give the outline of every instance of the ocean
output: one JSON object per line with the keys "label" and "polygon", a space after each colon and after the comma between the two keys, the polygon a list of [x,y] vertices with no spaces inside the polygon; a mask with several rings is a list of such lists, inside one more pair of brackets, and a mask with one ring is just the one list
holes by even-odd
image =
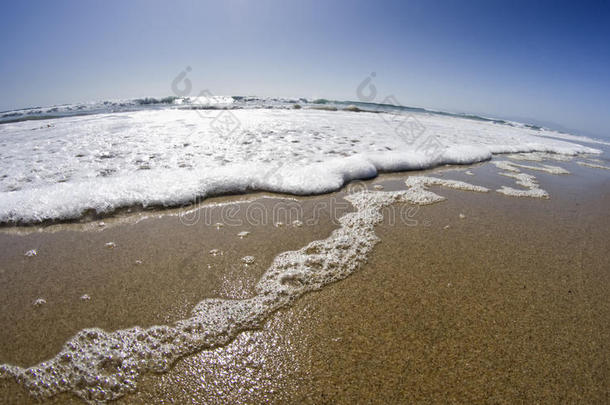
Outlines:
{"label": "ocean", "polygon": [[525,124],[470,115],[453,114],[391,105],[321,100],[210,96],[151,98],[101,102],[19,110],[0,113],[0,225],[19,225],[81,220],[109,215],[124,207],[171,207],[193,203],[212,196],[258,191],[280,192],[301,195],[319,194],[337,190],[349,181],[375,177],[378,173],[430,168],[447,164],[468,164],[489,160],[495,154],[527,152],[540,152],[571,155],[601,153],[596,145],[604,142]]}

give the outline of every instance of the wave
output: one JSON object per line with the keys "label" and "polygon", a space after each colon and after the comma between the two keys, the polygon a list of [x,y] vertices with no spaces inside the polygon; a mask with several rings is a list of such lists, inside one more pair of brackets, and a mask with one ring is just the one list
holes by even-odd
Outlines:
{"label": "wave", "polygon": [[394,112],[413,113],[425,113],[490,122],[512,126],[517,125],[524,125],[531,129],[540,130],[545,128],[531,124],[522,124],[505,120],[480,116],[475,114],[455,113],[393,104],[365,102],[349,100],[345,101],[325,99],[289,98],[245,96],[219,96],[204,95],[184,97],[172,96],[99,101],[73,104],[65,104],[46,107],[34,107],[0,112],[0,124],[17,122],[30,120],[53,119],[73,116],[133,111],[164,108],[207,109],[221,108],[232,109],[265,109],[269,108],[290,109],[297,105],[304,108],[319,109],[325,107],[330,111],[344,110],[348,107],[353,106],[357,107],[359,111],[396,113]]}
{"label": "wave", "polygon": [[[469,164],[491,159],[494,154],[528,152],[547,152],[560,154],[601,153],[596,149],[556,138],[560,133],[461,117],[424,113],[386,112],[368,113],[341,105],[342,111],[284,108],[224,108],[236,100],[215,99],[217,109],[191,110],[188,101],[185,108],[144,109],[126,112],[67,117],[43,123],[26,121],[0,126],[0,156],[0,224],[8,225],[71,221],[106,215],[125,207],[167,207],[187,204],[210,196],[258,191],[282,192],[300,195],[325,193],[337,190],[351,180],[371,178],[382,172],[426,169],[445,164]],[[170,99],[158,99],[159,103],[168,104]],[[287,105],[285,100],[275,99],[277,103]],[[258,103],[252,99],[241,103]],[[146,100],[147,106],[155,101]]]}

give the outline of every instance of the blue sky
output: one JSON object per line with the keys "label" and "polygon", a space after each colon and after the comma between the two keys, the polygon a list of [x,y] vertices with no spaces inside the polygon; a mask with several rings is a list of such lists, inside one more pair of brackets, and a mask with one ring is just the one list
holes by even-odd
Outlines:
{"label": "blue sky", "polygon": [[403,105],[549,122],[597,136],[610,136],[610,6],[609,2],[481,1],[244,1],[106,1],[46,1],[2,2],[0,24],[3,45],[0,60],[0,109],[105,99],[171,95],[171,81],[187,66],[193,68],[189,75],[194,91],[210,89],[214,94],[318,97],[356,100],[356,86],[373,71],[379,100],[392,93]]}

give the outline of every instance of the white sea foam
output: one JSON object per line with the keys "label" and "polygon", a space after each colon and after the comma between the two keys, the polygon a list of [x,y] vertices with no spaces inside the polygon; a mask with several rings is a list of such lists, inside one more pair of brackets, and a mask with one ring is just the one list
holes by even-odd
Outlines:
{"label": "white sea foam", "polygon": [[217,249],[213,249],[209,251],[209,254],[213,256],[219,256],[223,255],[223,252],[221,250]]}
{"label": "white sea foam", "polygon": [[459,181],[441,179],[433,177],[419,176],[411,176],[406,180],[406,184],[409,188],[405,194],[405,198],[410,202],[415,204],[424,205],[443,201],[445,198],[428,190],[428,187],[434,185],[457,189],[461,190],[481,192],[489,192],[487,188]]}
{"label": "white sea foam", "polygon": [[574,156],[542,152],[530,152],[530,153],[509,154],[507,157],[514,160],[536,161],[538,162],[548,160],[567,161],[571,161]]}
{"label": "white sea foam", "polygon": [[506,195],[520,197],[545,198],[549,198],[549,194],[544,190],[540,188],[535,176],[521,172],[518,167],[536,170],[543,171],[553,174],[568,174],[567,170],[559,167],[544,165],[538,166],[522,165],[507,161],[491,161],[495,166],[505,171],[500,173],[501,175],[515,179],[517,184],[525,188],[526,189],[516,189],[511,187],[503,186],[496,191]]}
{"label": "white sea foam", "polygon": [[558,166],[542,164],[540,166],[536,167],[528,165],[519,165],[519,167],[524,168],[528,168],[533,170],[537,170],[545,172],[552,174],[571,174],[568,170]]}
{"label": "white sea foam", "polygon": [[28,257],[32,257],[37,256],[37,251],[36,249],[32,249],[26,252],[25,252],[24,256]]}
{"label": "white sea foam", "polygon": [[498,168],[505,171],[519,173],[520,171],[517,167],[512,164],[512,162],[506,161],[495,160],[491,162],[493,164]]}
{"label": "white sea foam", "polygon": [[255,257],[253,256],[246,256],[242,258],[242,263],[246,264],[247,265],[253,264],[255,261]]}
{"label": "white sea foam", "polygon": [[[417,132],[418,142],[412,142],[411,134],[395,128],[396,114],[364,112],[270,109],[208,110],[162,109],[68,117],[47,121],[27,121],[0,124],[0,223],[29,223],[77,219],[88,213],[106,214],[125,206],[177,206],[216,194],[263,190],[300,194],[322,193],[337,190],[348,181],[374,177],[381,171],[396,171],[428,168],[443,164],[467,164],[490,159],[492,154],[505,153],[539,152],[559,154],[598,153],[596,149],[547,137],[545,131],[469,119],[429,114],[413,114],[423,131]],[[427,139],[437,141],[442,147],[438,154],[417,148]],[[235,124],[225,128],[221,124],[226,118]]]}
{"label": "white sea foam", "polygon": [[521,164],[512,162],[507,162],[508,165],[514,168],[521,168],[545,172],[551,174],[571,174],[568,170],[561,167],[557,166],[543,164],[537,165],[539,166]]}
{"label": "white sea foam", "polygon": [[610,170],[610,167],[597,163],[587,162],[581,161],[577,161],[576,163],[582,166],[593,168],[608,170]]}
{"label": "white sea foam", "polygon": [[[85,329],[76,334],[54,358],[29,368],[0,364],[0,378],[13,378],[37,398],[44,399],[62,392],[71,392],[90,402],[102,402],[115,399],[135,390],[139,377],[145,372],[165,372],[179,358],[199,350],[216,347],[227,343],[242,331],[259,327],[267,317],[278,309],[286,306],[305,293],[345,278],[358,269],[378,241],[373,228],[383,219],[382,208],[397,202],[441,201],[442,197],[425,189],[431,184],[466,190],[483,191],[487,189],[466,183],[429,177],[412,177],[407,180],[408,190],[387,192],[377,191],[361,191],[345,197],[357,209],[339,218],[340,228],[334,230],[327,239],[314,241],[299,250],[283,252],[275,258],[256,286],[256,295],[249,299],[237,300],[207,299],[196,305],[190,317],[168,326],[138,327],[109,332],[98,329]],[[242,259],[246,264],[255,262],[251,255]]]}
{"label": "white sea foam", "polygon": [[[33,303],[34,306],[37,307],[41,306],[46,304],[48,302],[43,298],[37,298]],[[2,375],[3,374],[0,374],[0,378]]]}
{"label": "white sea foam", "polygon": [[503,172],[502,175],[513,178],[515,179],[517,184],[525,187],[525,190],[517,189],[511,187],[503,186],[496,191],[498,192],[507,195],[519,197],[545,198],[549,197],[548,193],[544,190],[540,188],[534,176],[524,173],[515,173]]}

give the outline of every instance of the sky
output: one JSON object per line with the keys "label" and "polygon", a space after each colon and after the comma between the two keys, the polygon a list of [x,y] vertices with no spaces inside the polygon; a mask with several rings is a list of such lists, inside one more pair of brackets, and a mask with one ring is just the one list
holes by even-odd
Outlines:
{"label": "sky", "polygon": [[177,1],[3,1],[0,5],[0,34],[3,42],[0,57],[0,110],[97,100],[172,95],[172,81],[183,71],[192,84],[192,96],[206,89],[217,95],[248,95],[356,100],[358,85],[370,75],[377,92],[374,103],[392,95],[403,105],[551,124],[584,135],[610,137],[610,2],[482,1],[358,1],[259,0]]}

